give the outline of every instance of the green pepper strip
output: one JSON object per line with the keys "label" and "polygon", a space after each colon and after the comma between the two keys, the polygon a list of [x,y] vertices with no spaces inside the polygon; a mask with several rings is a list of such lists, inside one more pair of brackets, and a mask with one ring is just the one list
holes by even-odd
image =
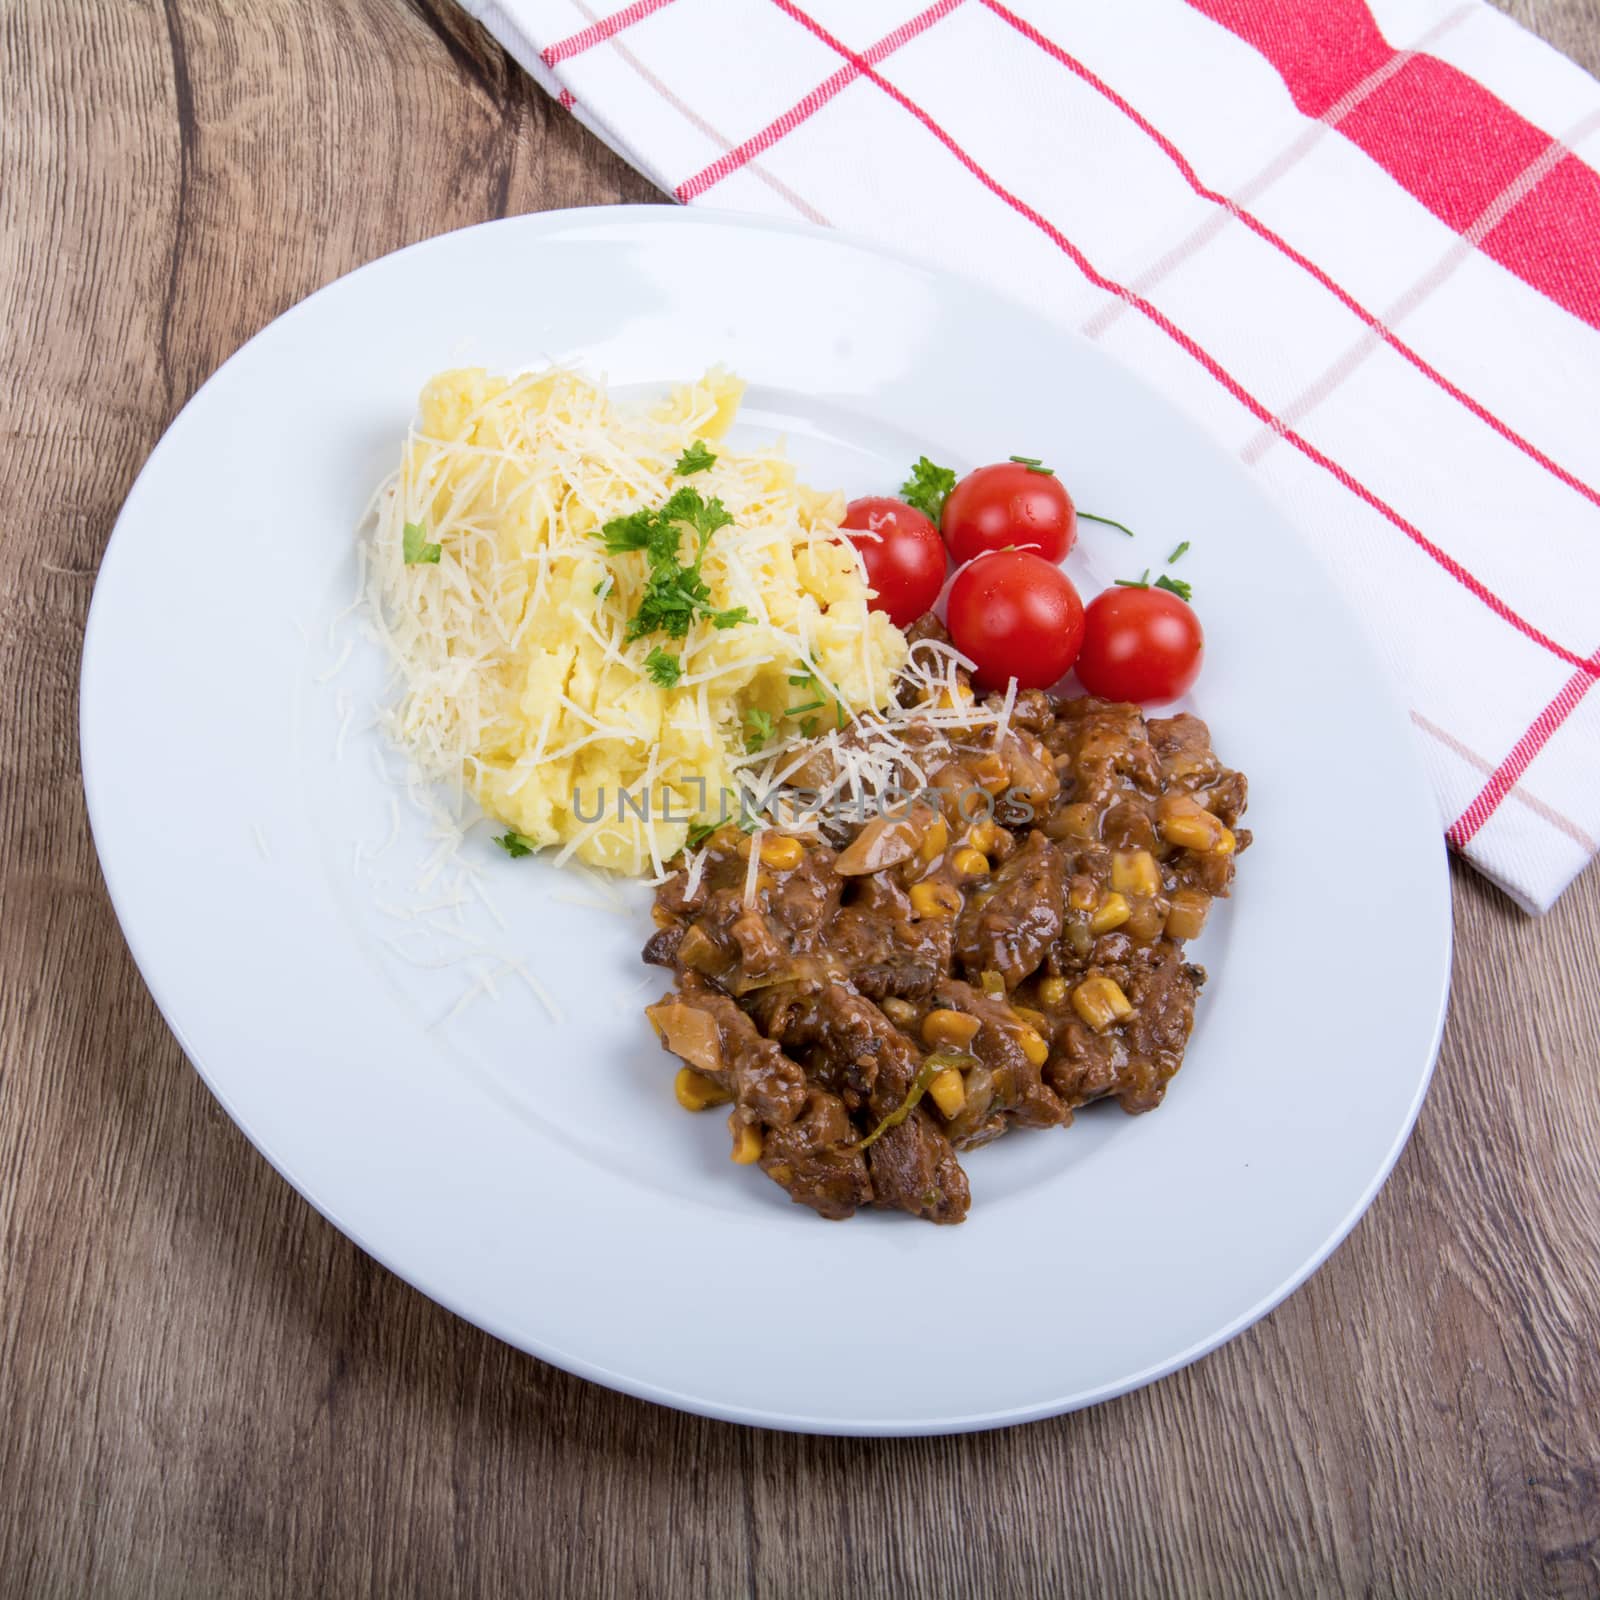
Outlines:
{"label": "green pepper strip", "polygon": [[968,1053],[937,1051],[926,1057],[902,1103],[885,1116],[868,1135],[850,1148],[856,1151],[865,1151],[883,1134],[906,1120],[923,1097],[934,1078],[941,1072],[949,1068],[964,1068],[976,1064],[975,1058]]}

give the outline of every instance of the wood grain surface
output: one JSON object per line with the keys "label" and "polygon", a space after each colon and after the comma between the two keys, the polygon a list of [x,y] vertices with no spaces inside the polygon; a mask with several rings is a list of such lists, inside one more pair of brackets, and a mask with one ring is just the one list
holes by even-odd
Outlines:
{"label": "wood grain surface", "polygon": [[[183,400],[247,335],[333,276],[406,242],[506,211],[657,198],[453,11],[393,0],[119,3],[12,0],[0,7],[6,93],[0,101],[0,381],[0,796],[6,845],[0,885],[0,1596],[970,1594],[1600,1594],[1600,874],[1591,869],[1547,919],[1531,922],[1468,872],[1455,871],[1457,964],[1452,1016],[1434,1088],[1393,1180],[1334,1260],[1276,1314],[1190,1370],[1089,1413],[973,1438],[883,1442],[811,1440],[702,1421],[616,1396],[507,1349],[410,1291],[313,1213],[247,1144],[186,1065],[131,964],[100,882],[80,794],[74,711],[80,637],[98,558],[133,475]],[[1600,65],[1600,0],[1516,0],[1506,8],[1593,69]],[[1374,982],[1382,982],[1381,886],[1374,886]]]}

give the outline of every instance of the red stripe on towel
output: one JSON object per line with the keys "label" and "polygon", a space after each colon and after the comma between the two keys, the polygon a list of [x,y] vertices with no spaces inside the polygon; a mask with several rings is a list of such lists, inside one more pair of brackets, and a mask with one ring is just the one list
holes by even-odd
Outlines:
{"label": "red stripe on towel", "polygon": [[656,11],[673,2],[673,0],[637,0],[632,4],[553,44],[541,52],[541,60],[550,67],[580,54],[610,38]]}
{"label": "red stripe on towel", "polygon": [[1493,772],[1477,796],[1447,832],[1447,839],[1454,848],[1463,849],[1481,830],[1553,735],[1567,720],[1593,686],[1600,656],[1597,652],[1584,669],[1576,672],[1530,726],[1505,759]]}
{"label": "red stripe on towel", "polygon": [[[731,149],[680,184],[674,192],[681,203],[688,203],[740,168],[799,126],[860,75],[854,64],[844,66],[749,139]],[[874,65],[962,4],[964,0],[940,0],[862,52],[862,58]]]}
{"label": "red stripe on towel", "polygon": [[[1480,83],[1435,56],[1418,53],[1335,124],[1337,131],[1365,153],[1439,219],[1460,233],[1553,141]],[[1320,119],[1334,103],[1398,54],[1385,40],[1364,0],[1187,0],[1190,5],[1259,51],[1278,72],[1298,109]],[[1478,244],[1483,253],[1589,325],[1600,329],[1600,174],[1569,154]]]}

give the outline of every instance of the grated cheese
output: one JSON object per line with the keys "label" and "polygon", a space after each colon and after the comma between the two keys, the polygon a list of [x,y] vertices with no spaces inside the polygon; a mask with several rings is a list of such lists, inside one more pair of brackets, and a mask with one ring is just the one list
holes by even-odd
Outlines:
{"label": "grated cheese", "polygon": [[760,849],[765,830],[757,828],[750,837],[750,847],[743,891],[743,904],[748,907],[754,904],[760,867]]}
{"label": "grated cheese", "polygon": [[[372,630],[390,655],[397,693],[380,718],[385,735],[408,756],[411,782],[454,787],[458,827],[467,795],[518,832],[557,849],[556,860],[657,876],[685,842],[684,817],[705,783],[703,817],[746,767],[745,712],[769,715],[785,741],[799,732],[787,706],[823,695],[850,716],[877,707],[906,655],[905,639],[869,603],[860,555],[836,536],[843,498],[806,489],[778,449],[736,452],[718,444],[712,468],[680,480],[675,461],[695,439],[718,441],[732,420],[743,386],[715,370],[650,411],[626,412],[598,385],[567,369],[551,368],[504,380],[475,369],[440,375],[426,386],[398,468],[374,494],[363,560]],[[713,534],[700,569],[717,610],[743,605],[752,620],[721,631],[700,617],[682,640],[625,637],[650,573],[643,553],[608,554],[594,534],[608,520],[658,505],[682,485],[720,499],[735,521]],[[658,645],[680,660],[681,678],[666,689],[651,680],[644,661]],[[438,563],[403,561],[408,522],[441,548]],[[614,825],[587,821],[574,795],[603,794]],[[617,813],[618,795],[646,796],[651,819]],[[787,678],[805,669],[815,675],[816,694],[796,695]]]}

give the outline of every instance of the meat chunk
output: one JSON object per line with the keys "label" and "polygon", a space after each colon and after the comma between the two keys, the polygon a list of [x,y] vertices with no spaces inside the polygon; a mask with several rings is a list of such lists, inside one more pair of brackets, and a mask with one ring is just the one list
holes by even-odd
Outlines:
{"label": "meat chunk", "polygon": [[1064,1124],[1072,1119],[1068,1109],[1042,1078],[1042,1065],[1031,1061],[1022,1043],[1023,1022],[1005,1000],[988,995],[961,980],[947,979],[938,986],[935,998],[939,1006],[979,1019],[980,1027],[968,1046],[982,1073],[975,1086],[969,1073],[968,1103],[951,1128],[951,1137],[958,1143],[998,1114],[1021,1125],[1043,1127]]}
{"label": "meat chunk", "polygon": [[856,880],[850,900],[837,914],[828,942],[828,958],[835,972],[850,979],[861,993],[878,1002],[892,996],[916,1001],[925,998],[949,967],[954,932],[949,919],[919,919],[914,913],[908,889],[888,874],[875,874]]}
{"label": "meat chunk", "polygon": [[1022,849],[998,869],[986,890],[966,900],[956,930],[956,950],[969,977],[975,978],[985,971],[998,971],[1010,990],[1035,970],[1063,930],[1065,876],[1061,854],[1043,832],[1031,832]]}
{"label": "meat chunk", "polygon": [[1064,1015],[1052,1033],[1052,1054],[1044,1070],[1045,1081],[1067,1106],[1080,1106],[1101,1098],[1115,1098],[1125,1111],[1136,1114],[1158,1107],[1181,1064],[1193,1023],[1196,996],[1206,977],[1203,969],[1184,960],[1179,946],[1169,940],[1145,949],[1125,944],[1118,959],[1092,969],[1088,976],[1109,976],[1123,991],[1134,1008],[1126,1021],[1102,1033],[1093,1030],[1074,1014]]}
{"label": "meat chunk", "polygon": [[[777,1044],[761,1035],[748,1015],[729,996],[693,973],[684,976],[678,992],[648,1011],[661,1036],[663,1044],[711,1080],[739,1106],[770,1126],[794,1121],[805,1101],[807,1090],[804,1072]],[[703,1045],[707,1030],[694,1027],[692,1019],[679,1014],[684,1011],[703,1014],[714,1026],[714,1045],[708,1049]]]}
{"label": "meat chunk", "polygon": [[[769,1003],[763,1021],[771,1034],[808,1063],[818,1080],[843,1084],[863,1096],[871,1128],[899,1110],[913,1090],[922,1064],[920,1053],[877,1007],[849,987],[832,984],[807,992],[787,994]],[[970,1189],[947,1138],[920,1103],[902,1123],[882,1133],[867,1149],[875,1202],[941,1222],[960,1221],[970,1204]]]}
{"label": "meat chunk", "polygon": [[874,1193],[879,1205],[902,1210],[937,1224],[954,1224],[964,1220],[970,1205],[970,1186],[949,1139],[935,1126],[929,1114],[919,1106],[906,1121],[888,1130],[868,1149],[868,1161]]}
{"label": "meat chunk", "polygon": [[789,1192],[793,1200],[832,1220],[848,1218],[859,1207],[873,1203],[874,1195],[867,1165],[843,1102],[820,1088],[811,1089],[800,1115],[794,1122],[767,1132],[760,1163],[765,1173]]}

